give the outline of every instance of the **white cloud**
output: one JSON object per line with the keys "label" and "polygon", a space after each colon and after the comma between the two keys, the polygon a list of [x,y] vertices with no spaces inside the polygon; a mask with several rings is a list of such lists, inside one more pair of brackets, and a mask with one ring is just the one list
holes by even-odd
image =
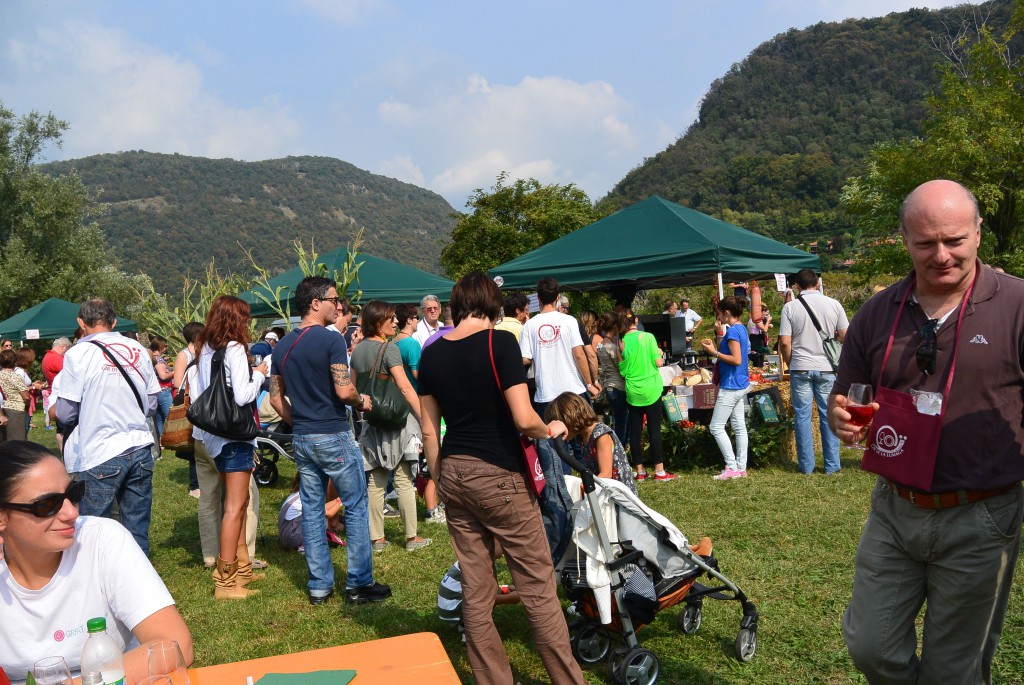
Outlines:
{"label": "white cloud", "polygon": [[[594,159],[621,158],[621,167],[610,173],[615,174],[631,166],[639,143],[629,118],[631,107],[604,81],[582,83],[559,77],[527,77],[512,85],[493,83],[480,74],[467,76],[458,90],[428,101],[410,102],[392,99],[377,104],[378,118],[407,146],[403,154],[416,161],[428,179],[430,188],[451,198],[463,197],[475,188],[491,186],[500,172],[508,171],[513,178],[535,177],[543,182],[576,182],[590,193],[604,193],[617,179],[594,173]],[[418,96],[409,93],[410,101]],[[416,135],[429,130],[429,135]]]}
{"label": "white cloud", "polygon": [[388,101],[379,103],[377,108],[380,119],[386,123],[394,124],[402,126],[409,126],[415,123],[417,118],[417,114],[409,104],[395,101]]}
{"label": "white cloud", "polygon": [[302,129],[289,108],[270,97],[255,105],[239,108],[223,102],[205,88],[201,70],[195,64],[176,55],[166,54],[123,33],[92,21],[82,20],[54,24],[18,41],[9,41],[0,52],[0,72],[4,72],[4,88],[16,94],[19,100],[33,103],[33,109],[49,110],[72,124],[65,138],[65,156],[77,156],[118,150],[141,149],[216,157],[251,159],[271,157],[287,151]]}
{"label": "white cloud", "polygon": [[360,23],[372,16],[386,10],[389,6],[385,0],[296,0],[298,5],[304,7],[317,16],[327,19],[343,26],[352,26]]}
{"label": "white cloud", "polygon": [[421,187],[425,187],[425,178],[423,173],[419,166],[414,163],[411,157],[404,155],[399,155],[391,159],[378,163],[377,168],[379,173]]}

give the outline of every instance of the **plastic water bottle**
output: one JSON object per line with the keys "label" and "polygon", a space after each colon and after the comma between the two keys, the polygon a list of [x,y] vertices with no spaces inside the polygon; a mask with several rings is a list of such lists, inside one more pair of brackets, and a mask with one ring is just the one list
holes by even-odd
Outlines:
{"label": "plastic water bottle", "polygon": [[123,653],[114,640],[106,633],[106,621],[104,616],[87,620],[87,627],[89,636],[84,646],[81,661],[81,685],[126,685]]}

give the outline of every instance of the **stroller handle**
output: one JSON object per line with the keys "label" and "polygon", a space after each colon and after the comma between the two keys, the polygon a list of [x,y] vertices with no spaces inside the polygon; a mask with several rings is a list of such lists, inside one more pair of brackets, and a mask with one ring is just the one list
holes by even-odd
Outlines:
{"label": "stroller handle", "polygon": [[576,471],[577,471],[582,479],[585,493],[592,493],[596,488],[593,472],[584,464],[575,458],[566,447],[564,440],[560,437],[556,437],[551,440],[556,452],[561,459]]}

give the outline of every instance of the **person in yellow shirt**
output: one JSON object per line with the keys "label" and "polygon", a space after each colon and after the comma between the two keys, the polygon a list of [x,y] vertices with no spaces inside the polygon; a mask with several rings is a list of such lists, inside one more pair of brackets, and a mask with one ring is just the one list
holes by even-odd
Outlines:
{"label": "person in yellow shirt", "polygon": [[529,320],[529,301],[526,295],[520,291],[515,291],[504,295],[503,318],[494,325],[494,330],[505,330],[514,334],[518,342],[520,340],[524,324]]}

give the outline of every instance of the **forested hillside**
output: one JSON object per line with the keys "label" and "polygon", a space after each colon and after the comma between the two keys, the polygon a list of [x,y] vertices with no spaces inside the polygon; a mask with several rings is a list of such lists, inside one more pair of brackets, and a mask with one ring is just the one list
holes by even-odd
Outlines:
{"label": "forested hillside", "polygon": [[818,24],[803,30],[793,29],[763,44],[711,86],[701,106],[698,120],[673,145],[631,171],[602,201],[614,207],[625,206],[655,194],[762,233],[797,243],[820,237],[847,239],[858,229],[839,207],[839,193],[848,175],[862,172],[866,154],[875,143],[916,134],[924,113],[924,97],[938,86],[936,64],[944,58],[937,46],[950,30],[954,34],[965,17],[989,17],[992,26],[1005,27],[1012,8],[999,1],[938,11],[914,10],[872,19]]}
{"label": "forested hillside", "polygon": [[275,273],[296,263],[291,241],[301,238],[308,248],[311,236],[321,253],[346,244],[359,227],[365,227],[363,252],[436,272],[440,252],[454,222],[449,215],[455,210],[440,196],[423,188],[369,173],[341,160],[323,157],[297,157],[257,162],[248,162],[140,152],[122,152],[48,164],[42,168],[53,175],[75,170],[109,210],[98,220],[113,254],[127,272],[142,271],[152,277],[158,291],[178,290],[183,272],[200,273],[212,257],[222,268],[249,273],[242,248],[253,250],[258,262]]}

